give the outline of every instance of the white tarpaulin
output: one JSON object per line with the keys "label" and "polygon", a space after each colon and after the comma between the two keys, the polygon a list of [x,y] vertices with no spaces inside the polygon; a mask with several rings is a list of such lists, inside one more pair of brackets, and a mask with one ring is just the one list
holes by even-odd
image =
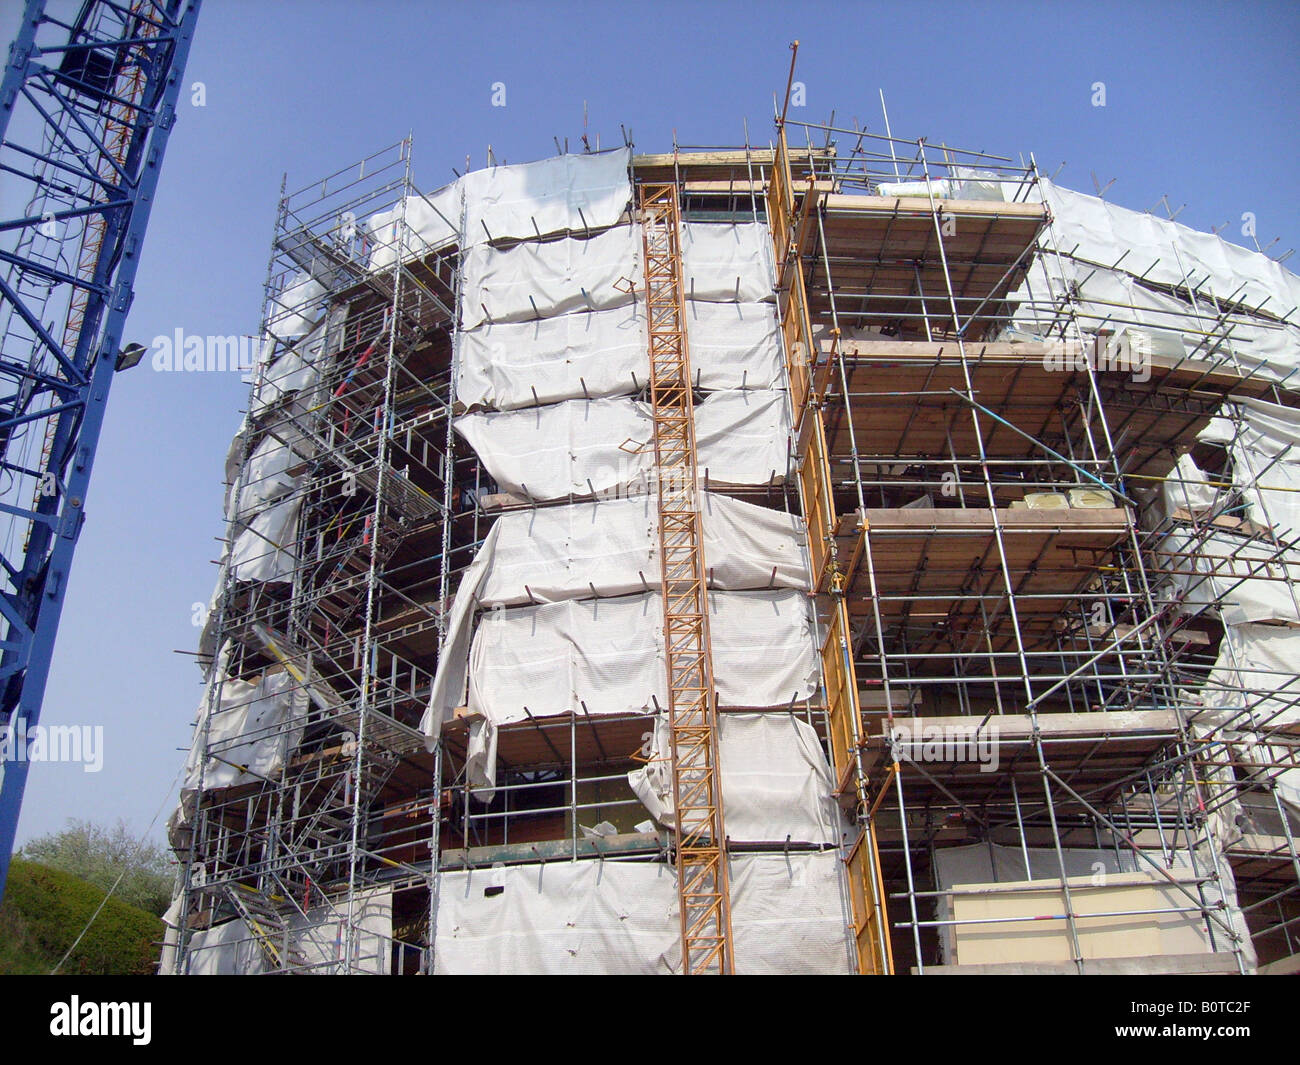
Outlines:
{"label": "white tarpaulin", "polygon": [[629,172],[631,149],[623,148],[596,153],[567,154],[529,163],[497,166],[469,173],[462,179],[466,204],[466,244],[510,238],[529,239],[559,232],[600,230],[616,224],[627,210],[632,194]]}
{"label": "white tarpaulin", "polygon": [[442,873],[439,892],[435,965],[437,974],[528,974],[532,975],[603,974],[654,975],[672,973],[669,960],[679,937],[675,880],[671,868],[657,862],[564,862]]}
{"label": "white tarpaulin", "polygon": [[[814,729],[791,713],[751,713],[729,712],[718,715],[718,764],[720,769],[726,833],[729,840],[750,843],[809,843],[841,845],[843,832],[842,816],[831,794],[834,786],[830,768]],[[674,823],[671,763],[671,739],[665,714],[656,720],[653,743],[646,766],[627,775],[634,792],[656,820],[670,828]]]}
{"label": "white tarpaulin", "polygon": [[1292,588],[1300,579],[1300,563],[1265,542],[1223,531],[1196,538],[1182,531],[1168,533],[1154,551],[1158,567],[1172,588],[1183,593],[1182,607],[1191,614],[1206,610],[1216,610],[1225,625],[1234,626],[1258,622],[1300,622],[1300,613]]}
{"label": "white tarpaulin", "polygon": [[[328,907],[320,906],[288,916],[288,949],[283,955],[290,970],[308,975],[329,975],[346,973],[388,975],[391,971],[392,919],[392,890],[377,889],[356,894],[353,907],[354,943],[351,969],[346,964],[347,899]],[[257,975],[274,971],[262,943],[242,918],[192,934],[187,948],[190,975]],[[278,951],[283,951],[282,932],[270,932]]]}
{"label": "white tarpaulin", "polygon": [[[521,322],[486,323],[459,335],[457,399],[469,408],[515,409],[571,399],[631,395],[644,390],[649,379],[648,339],[641,304],[628,304],[605,310],[567,314]],[[690,300],[685,307],[692,381],[702,390],[769,389],[781,384],[783,369],[780,338],[773,305],[757,303],[711,303]]]}
{"label": "white tarpaulin", "polygon": [[353,933],[352,962],[348,967],[346,934],[348,919],[348,900],[344,897],[327,906],[312,907],[305,915],[293,913],[289,922],[289,947],[292,966],[309,975],[359,974],[388,975],[392,970],[392,893],[391,889],[378,888],[355,894],[352,905]]}
{"label": "white tarpaulin", "polygon": [[708,390],[750,389],[771,389],[779,387],[783,380],[784,366],[779,329],[773,305],[769,303],[719,303],[691,300],[685,304],[691,377],[697,388]]}
{"label": "white tarpaulin", "polygon": [[[631,488],[634,494],[645,490],[653,465],[653,421],[647,404],[625,398],[566,401],[525,410],[469,413],[457,419],[455,425],[502,489],[539,501],[608,494]],[[747,390],[712,393],[694,408],[698,469],[702,481],[706,484],[757,485],[783,482],[789,467],[789,426],[784,392]]]}
{"label": "white tarpaulin", "polygon": [[1150,280],[1177,289],[1186,286],[1185,274],[1196,277],[1200,289],[1211,291],[1221,300],[1231,298],[1256,306],[1266,303],[1273,313],[1283,314],[1300,303],[1300,279],[1274,260],[1213,235],[1197,231],[1179,223],[1115,205],[1093,196],[1072,191],[1040,178],[1041,194],[1052,210],[1057,239],[1062,249],[1081,259],[1109,268],[1123,257],[1125,266]]}
{"label": "white tarpaulin", "polygon": [[[645,975],[674,973],[680,971],[680,927],[675,879],[671,867],[651,862],[583,861],[442,873],[438,910],[435,970],[438,974]],[[839,852],[736,856],[729,865],[735,971],[744,974],[849,974],[855,970],[852,941],[847,931],[851,919]]]}
{"label": "white tarpaulin", "polygon": [[1300,659],[1300,630],[1282,626],[1255,624],[1226,626],[1215,666],[1200,697],[1208,709],[1197,717],[1198,721],[1212,720],[1219,724],[1227,724],[1235,730],[1268,730],[1300,721],[1300,676],[1296,673]]}
{"label": "white tarpaulin", "polygon": [[566,314],[530,321],[487,324],[459,335],[457,399],[468,407],[486,407],[505,410],[578,398],[630,395],[646,387],[649,378],[647,337],[640,307],[631,303],[606,310]]}
{"label": "white tarpaulin", "polygon": [[319,305],[325,293],[324,287],[307,273],[299,272],[288,280],[279,294],[272,298],[268,316],[267,328],[271,335],[281,340],[290,340],[308,333],[321,316]]}
{"label": "white tarpaulin", "polygon": [[772,299],[774,285],[773,248],[768,227],[761,223],[694,223],[683,224],[682,243],[683,286],[686,300],[748,303]]}
{"label": "white tarpaulin", "polygon": [[540,501],[614,492],[645,479],[653,465],[653,452],[646,449],[653,437],[653,426],[647,405],[628,399],[598,399],[589,401],[575,400],[519,411],[471,413],[457,419],[454,426],[475,451],[492,477],[502,489]]}
{"label": "white tarpaulin", "polygon": [[[301,738],[308,707],[308,695],[286,671],[277,670],[266,673],[254,680],[226,679],[220,685],[219,702],[207,725],[207,762],[201,783],[206,790],[277,777]],[[188,762],[184,789],[198,788],[203,740],[203,723],[208,711],[208,697],[206,693],[200,707],[194,742]],[[215,685],[220,678],[214,677],[211,683]]]}
{"label": "white tarpaulin", "polygon": [[1291,541],[1300,536],[1300,412],[1290,408],[1258,401],[1247,400],[1239,404],[1240,430],[1231,446],[1234,483],[1241,489],[1246,506],[1246,517],[1263,526],[1270,526],[1282,541]]}
{"label": "white tarpaulin", "polygon": [[[468,706],[497,725],[533,717],[570,713],[608,714],[650,712],[667,704],[660,594],[651,593],[607,599],[574,601],[487,611],[481,616],[471,649]],[[710,592],[710,629],[715,685],[721,705],[740,707],[782,706],[811,697],[817,689],[818,667],[812,636],[811,606],[805,594],[789,588],[770,591]]]}
{"label": "white tarpaulin", "polygon": [[698,469],[706,484],[751,485],[780,484],[788,477],[790,465],[790,427],[785,393],[780,391],[740,390],[712,393],[694,408]]}
{"label": "white tarpaulin", "polygon": [[733,942],[738,975],[849,975],[856,972],[854,944],[849,931],[852,921],[843,860],[838,850],[818,853],[760,854],[733,857],[730,864]]}
{"label": "white tarpaulin", "polygon": [[242,919],[235,919],[209,929],[192,933],[187,945],[188,975],[253,975],[267,972],[269,968],[263,949]]}
{"label": "white tarpaulin", "polygon": [[[660,588],[657,517],[655,498],[647,495],[630,499],[598,501],[509,513],[498,518],[461,581],[448,620],[447,641],[437,669],[424,729],[432,738],[455,707],[465,704],[467,662],[475,610],[598,596],[619,596]],[[801,518],[711,493],[701,493],[707,584],[714,589],[735,590],[773,587],[806,589],[807,566]]]}
{"label": "white tarpaulin", "polygon": [[297,523],[302,501],[301,497],[292,497],[264,508],[249,521],[246,528],[236,536],[230,555],[230,564],[235,579],[241,581],[287,582],[296,564],[294,552],[297,533]]}
{"label": "white tarpaulin", "polygon": [[463,256],[461,328],[468,331],[486,322],[524,321],[576,311],[590,311],[632,303],[641,278],[640,257],[641,241],[639,227],[619,226],[587,239],[565,238],[541,242],[529,241],[503,250],[484,244],[473,246]]}
{"label": "white tarpaulin", "polygon": [[372,216],[365,225],[369,250],[368,267],[373,271],[389,268],[397,261],[399,249],[403,259],[420,258],[456,242],[459,236],[463,210],[463,183],[459,180],[432,193],[408,197],[389,210]]}
{"label": "white tarpaulin", "polygon": [[[303,472],[292,473],[293,468],[302,466],[310,452],[310,444],[290,426],[282,438],[274,433],[268,433],[254,448],[244,468],[239,494],[238,518],[245,519],[259,511],[267,505],[297,489],[302,480]],[[231,517],[234,487],[233,481],[227,493],[227,516]]]}

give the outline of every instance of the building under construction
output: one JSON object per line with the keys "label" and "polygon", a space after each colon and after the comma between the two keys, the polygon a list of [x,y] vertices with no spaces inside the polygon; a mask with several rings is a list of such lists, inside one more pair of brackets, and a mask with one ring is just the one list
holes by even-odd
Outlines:
{"label": "building under construction", "polygon": [[409,140],[280,198],[250,407],[227,457],[225,550],[199,655],[207,679],[180,804],[169,824],[180,872],[161,969],[179,973],[1244,973],[1295,969],[1300,954],[1298,529],[1300,525],[1300,280],[1263,254],[1057,186],[1027,162],[783,117],[770,143],[640,154],[630,145],[472,171],[434,192],[415,188]]}

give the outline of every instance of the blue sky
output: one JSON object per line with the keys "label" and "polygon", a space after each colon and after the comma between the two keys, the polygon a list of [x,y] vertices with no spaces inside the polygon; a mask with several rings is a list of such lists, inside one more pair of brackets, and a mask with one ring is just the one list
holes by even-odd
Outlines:
{"label": "blue sky", "polygon": [[[168,151],[125,336],[147,343],[156,335],[255,333],[281,174],[297,187],[413,133],[416,182],[428,189],[445,183],[469,156],[482,167],[488,144],[512,163],[554,154],[554,136],[578,146],[586,100],[593,142],[618,143],[620,123],[632,129],[638,151],[657,151],[681,144],[738,144],[746,117],[755,143],[770,137],[773,92],[784,88],[791,39],[801,40],[798,77],[808,88],[804,120],[860,121],[882,132],[877,89],[885,90],[894,134],[1012,156],[1034,152],[1041,170],[1084,192],[1115,177],[1108,200],[1145,210],[1167,194],[1181,221],[1202,230],[1231,220],[1223,235],[1239,241],[1242,213],[1254,213],[1261,244],[1279,236],[1274,253],[1300,246],[1300,214],[1293,191],[1300,136],[1295,117],[1300,59],[1300,8],[1293,4],[743,3],[465,3],[208,0],[200,18],[185,82],[205,84],[206,107],[183,106]],[[165,819],[201,685],[193,659],[172,652],[195,649],[192,603],[206,602],[216,575],[224,453],[248,397],[236,375],[155,373],[146,362],[115,381],[45,703],[44,724],[104,724],[106,765],[97,775],[72,766],[33,766],[18,839],[58,829],[68,817],[124,818],[142,834],[160,805]],[[0,28],[12,35],[21,5],[0,0]],[[506,83],[507,107],[490,106],[494,82]],[[1106,107],[1090,103],[1098,80],[1106,85]]]}

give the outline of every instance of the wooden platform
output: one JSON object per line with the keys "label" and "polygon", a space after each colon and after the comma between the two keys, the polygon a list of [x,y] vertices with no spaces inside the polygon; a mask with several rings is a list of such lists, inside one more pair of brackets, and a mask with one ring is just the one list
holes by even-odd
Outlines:
{"label": "wooden platform", "polygon": [[[1041,773],[1033,746],[1034,726],[1028,714],[991,715],[981,729],[982,717],[960,716],[895,718],[895,727],[909,738],[902,749],[916,764],[903,763],[908,806],[918,807],[932,802],[947,806],[955,799],[971,807],[1013,803],[1012,779],[1027,809],[1042,802]],[[1039,714],[1037,720],[1047,757],[1054,772],[1087,798],[1094,791],[1106,792],[1108,786],[1147,763],[1160,748],[1179,739],[1178,721],[1173,711],[1148,710],[1140,711]],[[867,721],[868,734],[863,755],[868,776],[879,780],[890,756],[881,734],[882,719]],[[1056,794],[1058,812],[1079,807],[1065,794]],[[980,753],[996,752],[996,771],[988,769],[993,760],[978,761]],[[967,736],[966,746],[956,741]],[[951,743],[938,737],[954,737]]]}
{"label": "wooden platform", "polygon": [[[872,614],[872,570],[884,622],[949,622],[980,617],[980,596],[986,613],[997,616],[1008,591],[1002,570],[995,525],[1000,526],[1020,618],[1057,616],[1084,587],[1105,555],[1129,533],[1130,512],[1125,508],[1048,510],[926,509],[873,509],[841,518],[837,532],[837,555],[849,571],[848,593],[850,614],[861,618]],[[870,568],[864,556],[870,552]]]}
{"label": "wooden platform", "polygon": [[[964,362],[956,342],[935,343],[841,340],[839,347],[845,363],[854,436],[862,461],[877,458],[905,464],[910,459],[973,458],[979,455],[972,416],[976,409],[957,392],[965,392],[968,373],[976,402],[1016,428],[1012,428],[983,413],[978,414],[986,454],[993,458],[1051,459],[1037,440],[1061,454],[1072,454],[1066,437],[1079,441],[1084,436],[1076,398],[1090,398],[1088,373],[1078,368],[1079,345],[1072,343],[967,343]],[[1107,369],[1094,370],[1111,437],[1125,473],[1165,476],[1224,400],[1265,395],[1267,385],[1213,362],[1151,355],[1149,381],[1135,381],[1131,373]],[[851,455],[849,420],[839,373],[830,373],[824,414],[831,460]],[[1095,416],[1086,427],[1104,458],[1105,432]],[[830,357],[830,338],[820,341],[821,359]]]}
{"label": "wooden platform", "polygon": [[[822,227],[838,313],[853,326],[894,324],[904,315],[920,315],[924,296],[929,314],[938,317],[950,314],[943,264],[945,257],[958,310],[963,320],[973,317],[966,334],[977,336],[1003,311],[1000,300],[1018,285],[1048,214],[1043,204],[961,200],[937,200],[933,208],[928,197],[888,197],[836,194],[823,197]],[[808,265],[810,309],[815,320],[828,310],[826,264],[814,255]],[[941,220],[937,228],[934,212],[937,208]],[[938,245],[942,228],[943,256]]]}

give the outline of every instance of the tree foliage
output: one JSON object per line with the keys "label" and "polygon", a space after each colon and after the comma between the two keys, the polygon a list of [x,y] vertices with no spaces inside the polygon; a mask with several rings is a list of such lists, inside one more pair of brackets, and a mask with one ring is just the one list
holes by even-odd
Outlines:
{"label": "tree foliage", "polygon": [[170,901],[173,876],[166,849],[150,841],[141,842],[132,836],[123,819],[111,828],[88,821],[70,819],[63,830],[29,841],[18,853],[22,858],[69,874],[105,890],[111,889],[125,868],[126,872],[112,897],[156,915],[163,915]]}

